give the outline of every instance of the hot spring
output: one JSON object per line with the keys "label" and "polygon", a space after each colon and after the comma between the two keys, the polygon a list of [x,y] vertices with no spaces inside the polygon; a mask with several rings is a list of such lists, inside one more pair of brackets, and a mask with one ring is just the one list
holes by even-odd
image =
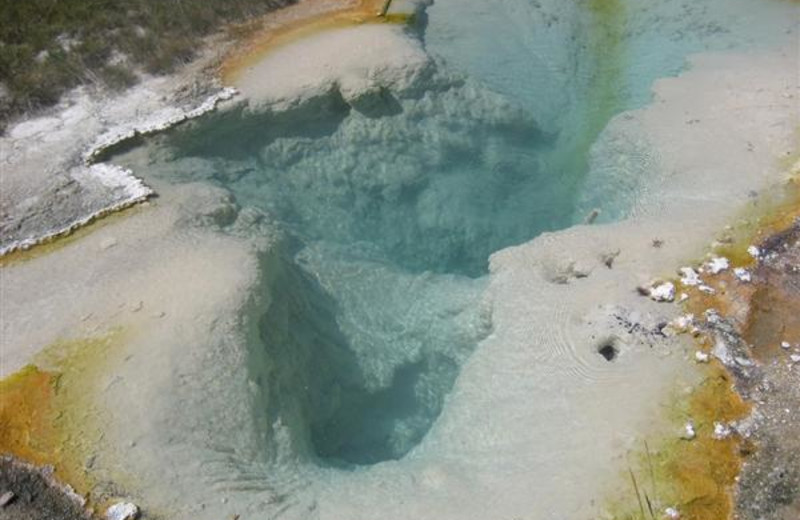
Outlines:
{"label": "hot spring", "polygon": [[[485,302],[490,255],[544,234],[584,223],[604,224],[627,218],[648,182],[655,159],[645,146],[628,143],[625,155],[599,137],[610,120],[622,112],[648,105],[655,79],[680,73],[690,52],[744,48],[768,40],[781,3],[726,0],[696,2],[619,0],[555,1],[506,0],[499,2],[436,0],[404,27],[384,25],[335,30],[315,37],[319,48],[333,48],[352,31],[405,39],[419,58],[398,84],[373,81],[355,94],[339,78],[300,98],[257,103],[245,101],[177,127],[113,158],[155,186],[207,183],[227,191],[243,213],[276,241],[263,267],[268,280],[259,299],[258,335],[249,346],[248,370],[261,398],[256,411],[267,429],[278,423],[288,433],[291,459],[325,484],[405,457],[418,448],[447,406],[450,393],[477,347],[494,333],[492,307]],[[267,433],[263,445],[266,468],[280,460],[277,436]],[[269,70],[250,82],[268,91],[272,78]],[[591,363],[612,365],[590,344]],[[228,232],[231,222],[224,215],[209,224]],[[752,19],[752,3],[764,4],[759,20]],[[290,74],[302,59],[273,73]],[[419,456],[437,456],[433,446]]]}

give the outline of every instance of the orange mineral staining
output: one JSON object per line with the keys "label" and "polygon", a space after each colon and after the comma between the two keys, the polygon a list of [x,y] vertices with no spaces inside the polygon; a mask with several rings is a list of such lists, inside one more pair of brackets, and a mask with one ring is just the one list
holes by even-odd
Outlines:
{"label": "orange mineral staining", "polygon": [[275,48],[323,31],[368,23],[407,23],[411,17],[401,14],[384,14],[386,0],[353,0],[337,2],[318,0],[306,0],[269,14],[260,23],[260,28],[255,30],[222,64],[220,72],[224,83],[235,83],[239,73],[250,65],[260,60],[267,53]]}
{"label": "orange mineral staining", "polygon": [[58,458],[54,450],[58,443],[54,419],[53,400],[56,390],[58,379],[56,374],[42,371],[32,365],[28,365],[20,371],[0,382],[0,453],[10,453],[38,464],[54,464]]}
{"label": "orange mineral staining", "polygon": [[95,399],[100,374],[106,369],[111,348],[119,343],[120,333],[115,330],[103,336],[55,342],[44,349],[36,359],[37,365],[28,365],[16,373],[0,381],[0,454],[9,454],[37,465],[51,465],[57,479],[70,485],[82,494],[88,494],[93,489],[93,482],[85,461],[101,449],[103,414]]}

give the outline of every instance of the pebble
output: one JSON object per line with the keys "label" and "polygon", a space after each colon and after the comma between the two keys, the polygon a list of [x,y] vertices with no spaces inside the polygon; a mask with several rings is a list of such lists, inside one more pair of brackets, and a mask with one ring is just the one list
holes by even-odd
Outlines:
{"label": "pebble", "polygon": [[699,363],[708,363],[710,359],[710,355],[706,353],[701,351],[696,351],[695,354],[695,360]]}
{"label": "pebble", "polygon": [[687,440],[692,440],[696,438],[696,432],[694,426],[692,422],[688,422],[684,427],[684,432],[681,438]]}
{"label": "pebble", "polygon": [[693,324],[694,320],[694,314],[689,313],[685,315],[678,317],[672,320],[671,324],[676,328],[683,330],[687,329]]}
{"label": "pebble", "polygon": [[748,255],[749,253],[753,258],[757,259],[760,258],[761,252],[759,248],[753,245],[752,245],[747,248]]}
{"label": "pebble", "polygon": [[673,283],[669,282],[665,282],[650,288],[649,293],[651,299],[658,302],[670,302],[674,300],[675,296],[675,287]]}
{"label": "pebble", "polygon": [[0,497],[0,508],[4,508],[12,502],[13,502],[16,497],[15,493],[12,491],[5,491]]}
{"label": "pebble", "polygon": [[698,274],[693,268],[689,267],[683,267],[679,269],[681,276],[680,282],[686,286],[695,286],[701,284],[702,280],[700,279]]}
{"label": "pebble", "polygon": [[127,502],[121,502],[113,505],[108,508],[105,515],[107,520],[136,520],[139,516],[139,508],[135,504]]}
{"label": "pebble", "polygon": [[672,507],[669,507],[664,510],[665,516],[671,520],[677,520],[680,518],[680,514],[677,509],[676,509]]}
{"label": "pebble", "polygon": [[783,341],[780,346],[784,349],[789,349],[791,346],[789,342]]}
{"label": "pebble", "polygon": [[732,431],[728,426],[724,424],[719,422],[715,422],[714,427],[713,438],[717,440],[725,439],[731,435]]}
{"label": "pebble", "polygon": [[101,241],[100,246],[101,250],[107,250],[117,245],[117,240],[114,238],[108,237],[110,238],[106,238]]}
{"label": "pebble", "polygon": [[747,283],[751,281],[751,276],[750,272],[743,268],[739,267],[734,269],[734,274],[739,281]]}
{"label": "pebble", "polygon": [[713,274],[717,274],[729,268],[729,260],[724,257],[713,257],[707,264],[709,272]]}

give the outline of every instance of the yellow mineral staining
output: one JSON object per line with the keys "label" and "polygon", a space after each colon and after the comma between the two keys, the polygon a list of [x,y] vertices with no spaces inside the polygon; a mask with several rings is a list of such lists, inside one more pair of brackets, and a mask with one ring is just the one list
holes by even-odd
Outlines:
{"label": "yellow mineral staining", "polygon": [[665,482],[665,498],[669,504],[675,504],[684,520],[722,520],[730,517],[733,505],[731,491],[742,465],[743,440],[737,436],[714,438],[714,422],[723,424],[745,418],[749,412],[749,408],[735,392],[731,378],[719,364],[715,363],[709,369],[706,378],[689,398],[688,413],[697,432],[697,437],[692,441],[672,440],[667,444],[661,466]]}
{"label": "yellow mineral staining", "polygon": [[[727,423],[747,417],[750,409],[735,391],[730,377],[721,365],[713,363],[704,368],[703,379],[688,396],[679,398],[672,404],[670,424],[673,434],[650,440],[630,458],[627,475],[620,480],[627,483],[627,490],[610,508],[613,520],[662,520],[668,507],[680,513],[681,520],[724,520],[730,518],[733,506],[731,491],[742,465],[744,454],[752,448],[739,437],[733,435],[722,438],[714,437],[714,423]],[[694,430],[694,437],[679,435],[687,423],[691,423]]]}
{"label": "yellow mineral staining", "polygon": [[734,266],[747,266],[755,261],[746,249],[751,245],[756,245],[768,237],[791,226],[800,215],[800,127],[796,131],[795,145],[793,149],[777,159],[779,168],[787,173],[786,182],[755,196],[738,218],[738,223],[727,232],[726,243],[720,244],[714,251],[730,259]]}
{"label": "yellow mineral staining", "polygon": [[58,444],[54,426],[55,414],[52,407],[58,375],[41,371],[33,365],[28,365],[17,373],[0,381],[0,453],[11,453],[37,464],[54,463],[53,448]]}
{"label": "yellow mineral staining", "polygon": [[[653,440],[635,456],[628,475],[623,476],[624,481],[632,480],[629,493],[612,507],[614,519],[657,520],[665,517],[665,507],[675,508],[682,520],[728,520],[733,516],[732,491],[745,457],[756,449],[751,442],[736,435],[714,436],[714,424],[725,424],[748,417],[751,406],[742,400],[727,369],[714,359],[709,364],[700,366],[704,378],[687,397],[674,399],[670,422],[677,432],[691,421],[695,434],[694,438],[681,438],[678,434]],[[756,267],[755,259],[746,251],[750,245],[760,245],[767,239],[791,228],[800,216],[800,164],[795,159],[787,182],[777,189],[759,195],[747,210],[739,226],[726,230],[724,243],[716,247],[714,253],[730,259],[731,267],[715,275],[708,272],[702,274],[703,282],[714,289],[713,295],[692,287],[681,287],[691,296],[684,305],[685,310],[701,318],[707,309],[713,309],[732,322],[756,359],[763,362],[770,362],[780,350],[781,341],[787,339],[800,342],[800,302],[785,288],[785,282],[777,278],[742,283],[733,273],[733,267],[746,267],[752,272]],[[700,335],[696,339],[702,350],[709,350],[715,339]]]}
{"label": "yellow mineral staining", "polygon": [[44,240],[28,249],[17,250],[0,257],[0,268],[14,265],[61,250],[94,232],[116,223],[121,219],[135,214],[152,203],[144,202],[100,216],[84,225]]}
{"label": "yellow mineral staining", "polygon": [[754,259],[746,250],[751,245],[756,245],[768,237],[779,231],[790,227],[796,218],[800,217],[800,178],[792,177],[781,187],[779,192],[763,194],[758,200],[750,205],[745,216],[741,220],[741,224],[732,232],[733,238],[730,244],[722,244],[715,249],[716,253],[730,259],[732,264],[736,266],[747,266],[754,263]]}
{"label": "yellow mineral staining", "polygon": [[98,386],[114,346],[121,342],[122,334],[116,330],[96,337],[59,341],[47,347],[35,362],[0,382],[0,453],[9,453],[39,465],[53,465],[58,479],[73,486],[79,493],[86,494],[92,489],[93,483],[86,462],[96,455],[102,446],[103,411],[94,398],[99,392]]}
{"label": "yellow mineral staining", "polygon": [[225,83],[234,83],[240,72],[250,65],[259,61],[271,50],[323,31],[369,23],[384,23],[405,24],[410,22],[412,16],[401,13],[392,13],[382,14],[386,4],[385,0],[352,0],[328,5],[320,9],[315,9],[319,2],[302,2],[268,15],[260,30],[254,30],[244,43],[237,46],[236,51],[224,61],[221,67],[221,75]]}
{"label": "yellow mineral staining", "polygon": [[[739,283],[731,268],[716,275],[706,273],[702,276],[706,284],[715,290],[714,294],[705,294],[694,288],[687,288],[690,298],[686,306],[689,312],[700,315],[707,309],[713,308],[732,321],[747,344],[752,346],[752,354],[758,361],[766,361],[779,352],[781,342],[785,340],[800,341],[800,304],[787,288],[774,276],[751,283]],[[751,271],[756,267],[756,261],[747,250],[751,245],[761,246],[768,237],[775,236],[791,228],[800,216],[800,185],[795,171],[793,176],[777,190],[761,196],[760,207],[752,207],[744,225],[733,233],[734,239],[716,248],[715,253],[729,259],[732,267],[744,267]]]}
{"label": "yellow mineral staining", "polygon": [[622,0],[588,0],[587,7],[591,15],[589,52],[593,53],[593,67],[589,94],[595,114],[590,120],[600,126],[592,131],[598,133],[619,108],[621,90],[625,63],[625,53],[624,36],[627,14]]}
{"label": "yellow mineral staining", "polygon": [[[717,274],[706,272],[702,274],[703,284],[713,289],[713,293],[705,292],[696,287],[679,287],[679,291],[689,295],[689,299],[684,306],[686,311],[700,317],[708,309],[713,309],[732,320],[748,343],[752,345],[770,345],[765,349],[754,348],[757,360],[781,343],[778,337],[783,329],[800,330],[800,318],[796,314],[784,312],[794,307],[792,298],[776,284],[741,283],[734,274],[733,268],[745,268],[751,272],[756,265],[756,260],[748,250],[751,246],[759,246],[768,238],[792,227],[800,215],[800,162],[795,162],[785,183],[757,195],[739,216],[736,224],[727,228],[718,238],[712,254],[729,259],[730,268]],[[701,338],[706,346],[710,345],[710,340]]]}
{"label": "yellow mineral staining", "polygon": [[[725,278],[714,280],[715,285],[726,283],[726,289],[715,296],[711,304],[726,309],[726,315],[735,319],[736,326],[745,342],[752,347],[751,351],[754,358],[762,362],[768,362],[781,353],[781,344],[785,341],[792,343],[800,343],[800,302],[786,277],[792,276],[783,272],[764,268],[755,284],[737,284]],[[767,236],[774,236],[791,229],[796,219],[800,218],[800,201],[788,206],[779,215],[767,217],[765,228],[759,230],[748,242],[761,245]]]}
{"label": "yellow mineral staining", "polygon": [[588,71],[589,76],[581,131],[574,137],[575,141],[565,168],[570,171],[579,172],[588,171],[588,153],[590,148],[609,121],[619,111],[621,104],[620,94],[624,91],[624,71],[626,66],[624,33],[627,15],[623,0],[579,0],[589,15],[587,52],[591,53],[591,64]]}

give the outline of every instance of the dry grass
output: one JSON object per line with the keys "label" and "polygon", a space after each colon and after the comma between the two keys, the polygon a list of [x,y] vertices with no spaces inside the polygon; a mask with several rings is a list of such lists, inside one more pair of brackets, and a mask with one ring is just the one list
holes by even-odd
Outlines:
{"label": "dry grass", "polygon": [[203,37],[229,23],[252,19],[295,0],[228,0],[224,1],[184,0],[132,0],[122,3],[111,0],[0,0],[0,121],[0,125],[14,115],[53,104],[58,101],[63,93],[79,84],[93,84],[114,89],[124,88],[135,82],[138,71],[158,74],[171,71],[175,66],[191,60]]}

